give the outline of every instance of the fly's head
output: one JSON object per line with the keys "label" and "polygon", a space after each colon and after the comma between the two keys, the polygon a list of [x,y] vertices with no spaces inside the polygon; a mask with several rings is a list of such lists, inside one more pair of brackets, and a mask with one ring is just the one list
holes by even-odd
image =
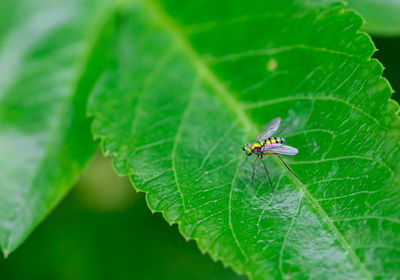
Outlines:
{"label": "fly's head", "polygon": [[252,150],[249,144],[245,144],[242,146],[242,150],[245,151],[247,156],[251,156],[253,151]]}

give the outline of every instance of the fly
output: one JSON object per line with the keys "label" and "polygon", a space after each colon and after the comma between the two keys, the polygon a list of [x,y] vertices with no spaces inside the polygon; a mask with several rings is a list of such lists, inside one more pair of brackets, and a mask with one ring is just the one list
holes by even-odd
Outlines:
{"label": "fly", "polygon": [[271,187],[274,192],[274,189],[270,178],[269,173],[263,158],[264,155],[276,155],[282,162],[292,175],[294,175],[299,181],[303,183],[301,179],[297,176],[285,162],[280,155],[285,155],[292,156],[296,155],[299,151],[295,148],[290,146],[284,145],[285,139],[280,137],[273,137],[272,135],[275,133],[279,126],[282,118],[274,118],[268,123],[254,141],[248,144],[243,144],[242,150],[245,151],[247,156],[251,156],[253,154],[258,155],[253,163],[252,180],[252,184],[253,184],[255,173],[255,165],[259,157],[263,164],[265,170]]}

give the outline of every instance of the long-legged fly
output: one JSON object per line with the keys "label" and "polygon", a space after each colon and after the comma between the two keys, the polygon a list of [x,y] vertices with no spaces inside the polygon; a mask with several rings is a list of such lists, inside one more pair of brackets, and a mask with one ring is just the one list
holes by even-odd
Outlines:
{"label": "long-legged fly", "polygon": [[253,163],[252,180],[252,184],[253,184],[255,173],[255,165],[259,157],[262,162],[272,189],[274,192],[274,190],[269,174],[268,170],[263,159],[263,156],[268,155],[275,155],[281,160],[284,165],[289,171],[292,174],[301,182],[303,183],[301,179],[297,176],[285,162],[280,155],[285,155],[292,156],[296,155],[299,151],[295,148],[290,146],[284,145],[285,139],[280,137],[271,136],[275,133],[279,126],[282,118],[274,118],[268,123],[254,141],[248,144],[243,144],[242,150],[245,151],[247,156],[251,156],[253,154],[258,155]]}

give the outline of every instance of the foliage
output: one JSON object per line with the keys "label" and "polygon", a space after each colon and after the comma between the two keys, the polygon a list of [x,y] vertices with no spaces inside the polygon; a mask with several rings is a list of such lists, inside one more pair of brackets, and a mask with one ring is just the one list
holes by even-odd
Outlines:
{"label": "foliage", "polygon": [[[137,189],[147,192],[149,208],[162,212],[169,222],[178,224],[184,237],[197,240],[201,250],[230,265],[237,271],[259,279],[269,277],[321,278],[325,275],[357,279],[379,276],[390,277],[398,272],[390,257],[397,254],[396,245],[399,241],[399,222],[398,167],[399,119],[394,115],[398,105],[388,101],[392,92],[386,81],[381,78],[382,66],[370,57],[374,49],[369,37],[358,31],[362,22],[360,17],[335,3],[319,9],[285,3],[264,5],[203,2],[181,7],[174,1],[165,1],[160,5],[146,1],[135,3],[118,28],[110,64],[91,100],[95,136],[103,138],[104,152],[115,156],[114,165],[119,175],[129,175]],[[283,117],[289,142],[301,151],[290,164],[307,185],[300,184],[278,163],[272,159],[268,162],[277,191],[271,194],[264,173],[259,172],[254,187],[250,183],[250,165],[241,166],[244,156],[240,149],[242,144],[254,138],[265,123],[276,115]],[[227,14],[212,14],[214,10],[230,10]]]}
{"label": "foliage", "polygon": [[[399,105],[391,100],[391,87],[382,76],[382,67],[378,61],[370,58],[375,49],[369,37],[359,31],[363,21],[360,16],[334,1],[283,1],[271,2],[193,1],[184,5],[176,0],[126,2],[115,8],[94,5],[98,9],[88,9],[89,2],[80,8],[81,21],[50,27],[52,34],[86,44],[85,36],[101,31],[95,44],[84,52],[66,48],[64,42],[54,48],[52,36],[44,36],[30,48],[29,55],[19,55],[23,59],[40,57],[45,51],[36,51],[37,44],[43,44],[56,53],[49,59],[64,58],[64,52],[80,57],[75,61],[86,62],[85,71],[62,64],[48,64],[75,77],[77,86],[63,92],[65,97],[36,108],[39,115],[52,124],[45,132],[39,125],[32,137],[39,148],[15,149],[18,137],[4,140],[6,152],[17,150],[26,158],[33,149],[36,161],[28,165],[13,166],[1,180],[0,207],[0,235],[1,247],[6,251],[14,249],[67,190],[91,153],[93,144],[89,141],[80,142],[80,136],[87,135],[87,120],[83,120],[86,96],[99,77],[89,101],[89,112],[93,119],[93,136],[102,139],[103,152],[114,157],[113,163],[118,175],[129,176],[136,189],[146,192],[147,205],[154,211],[161,211],[168,222],[177,223],[183,236],[197,241],[200,250],[254,279],[279,278],[311,279],[324,277],[353,279],[392,278],[399,274],[397,254],[400,241],[399,152]],[[242,164],[244,155],[239,147],[255,138],[266,122],[278,116],[283,118],[282,133],[288,143],[301,151],[296,157],[286,159],[305,184],[296,180],[274,156],[266,159],[277,192],[271,192],[262,168],[258,166],[255,184],[251,184],[251,163]],[[32,92],[50,97],[57,96],[45,94],[43,81],[48,81],[46,64],[40,63],[37,85],[30,86]],[[15,174],[28,167],[28,190]],[[27,90],[10,104],[1,100],[1,107],[11,108],[25,97]],[[73,29],[79,36],[60,35],[60,27]],[[10,114],[2,114],[1,119],[15,126]],[[94,18],[92,27],[82,28],[82,21]],[[70,87],[73,80],[60,79],[59,86]],[[84,124],[82,133],[69,123]],[[60,113],[57,118],[47,113],[48,108]],[[7,83],[8,96],[17,96]],[[25,158],[15,152],[10,152],[8,157]],[[44,187],[31,177],[47,181]],[[45,120],[32,118],[36,126]],[[12,181],[17,187],[5,185],[4,181]],[[0,165],[6,167],[9,160],[3,160]],[[29,127],[23,122],[23,133]],[[21,110],[27,117],[32,112]],[[75,115],[75,104],[80,107]]]}
{"label": "foliage", "polygon": [[93,1],[76,1],[2,1],[2,11],[9,11],[3,14],[0,31],[1,50],[0,55],[0,170],[0,244],[5,255],[16,248],[71,188],[95,149],[95,144],[90,133],[90,121],[86,116],[86,101],[89,93],[104,64],[101,53],[106,50],[98,40],[99,47],[92,50],[97,60],[87,63],[95,37],[92,33],[100,31],[93,26],[104,25],[96,16],[106,7],[95,5]]}

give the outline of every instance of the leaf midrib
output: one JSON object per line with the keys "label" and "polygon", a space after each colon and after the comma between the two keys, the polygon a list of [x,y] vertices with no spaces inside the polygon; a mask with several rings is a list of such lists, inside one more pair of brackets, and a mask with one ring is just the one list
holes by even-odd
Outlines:
{"label": "leaf midrib", "polygon": [[[195,50],[188,41],[181,30],[184,30],[163,11],[159,4],[154,2],[154,0],[147,0],[145,1],[141,1],[143,6],[153,20],[160,23],[160,25],[170,37],[175,45],[179,48],[192,64],[197,71],[199,76],[213,88],[215,92],[233,113],[245,129],[245,135],[250,137],[257,134],[258,129],[251,119],[246,114],[239,102],[233,96],[213,74],[212,72],[202,60]],[[346,251],[347,251],[355,263],[358,264],[362,271],[368,279],[373,279],[371,274],[344,238],[332,221],[319,204],[318,202],[311,194],[304,185],[299,183],[289,175],[289,180],[295,185],[300,192],[303,193],[315,210],[332,231],[335,237]],[[278,159],[274,159],[276,163],[278,163]],[[277,165],[282,169],[281,165]]]}

